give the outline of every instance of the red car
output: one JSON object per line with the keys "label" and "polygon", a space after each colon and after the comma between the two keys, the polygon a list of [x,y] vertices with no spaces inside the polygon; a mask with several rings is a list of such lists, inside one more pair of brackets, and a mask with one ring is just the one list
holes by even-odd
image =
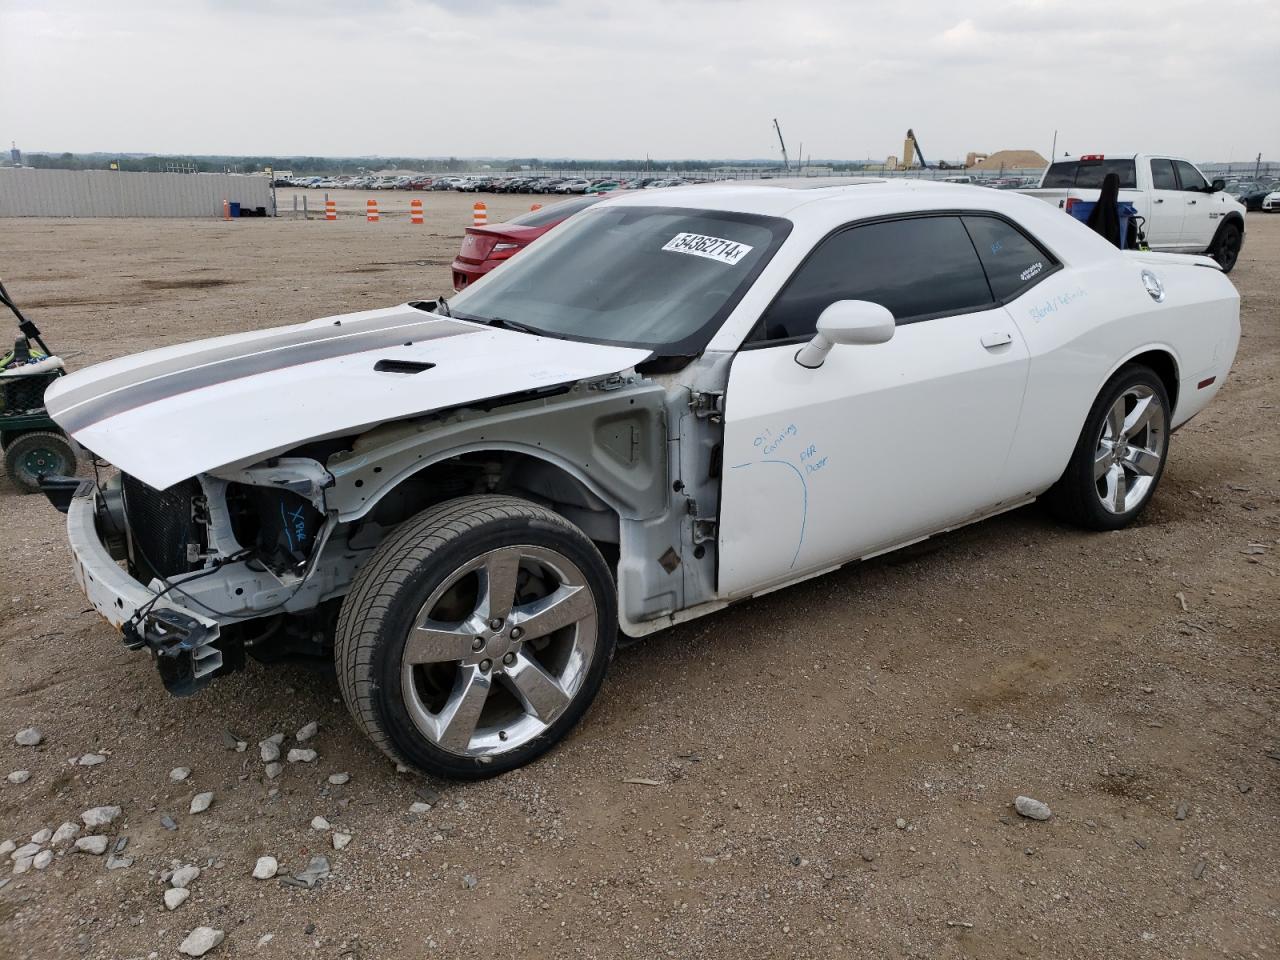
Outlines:
{"label": "red car", "polygon": [[504,223],[466,229],[460,252],[452,265],[454,290],[460,291],[574,214],[605,198],[593,195],[562,202],[522,215]]}

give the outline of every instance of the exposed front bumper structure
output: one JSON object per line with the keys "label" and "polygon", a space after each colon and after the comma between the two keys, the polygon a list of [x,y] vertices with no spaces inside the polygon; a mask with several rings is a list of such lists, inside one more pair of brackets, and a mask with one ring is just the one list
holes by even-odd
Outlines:
{"label": "exposed front bumper structure", "polygon": [[74,575],[95,610],[114,626],[122,630],[126,644],[133,649],[150,648],[170,692],[180,695],[192,693],[210,680],[223,664],[222,652],[214,644],[220,634],[220,626],[216,621],[170,601],[168,595],[139,583],[116,563],[99,537],[96,524],[96,489],[87,481],[76,490],[67,510],[68,534],[74,562]]}

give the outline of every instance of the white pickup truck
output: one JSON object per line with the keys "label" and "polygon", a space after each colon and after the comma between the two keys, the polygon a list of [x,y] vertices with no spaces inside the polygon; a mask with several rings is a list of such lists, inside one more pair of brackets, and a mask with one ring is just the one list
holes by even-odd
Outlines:
{"label": "white pickup truck", "polygon": [[1045,171],[1039,188],[1020,191],[1069,211],[1074,202],[1097,201],[1105,175],[1116,172],[1120,182],[1119,201],[1131,203],[1145,222],[1146,239],[1151,251],[1210,255],[1227,273],[1234,267],[1243,243],[1245,207],[1224,190],[1223,180],[1208,181],[1192,163],[1184,159],[1148,154],[1093,154],[1053,162]]}

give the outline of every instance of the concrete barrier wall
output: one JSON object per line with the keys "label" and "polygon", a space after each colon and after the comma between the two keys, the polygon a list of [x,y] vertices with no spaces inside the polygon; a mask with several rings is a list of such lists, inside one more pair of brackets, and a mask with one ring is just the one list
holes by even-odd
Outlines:
{"label": "concrete barrier wall", "polygon": [[224,200],[236,202],[247,208],[265,207],[269,215],[274,214],[270,184],[266,177],[213,174],[137,173],[110,171],[82,171],[10,168],[0,168],[0,217],[222,217]]}

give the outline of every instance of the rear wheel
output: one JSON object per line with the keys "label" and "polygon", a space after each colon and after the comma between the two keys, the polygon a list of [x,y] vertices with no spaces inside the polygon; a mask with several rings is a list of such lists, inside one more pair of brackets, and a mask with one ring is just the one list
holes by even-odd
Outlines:
{"label": "rear wheel", "polygon": [[25,493],[39,492],[39,479],[41,475],[54,476],[69,476],[75,474],[76,460],[74,448],[64,435],[47,431],[33,431],[15,436],[4,446],[4,461],[7,474],[15,485]]}
{"label": "rear wheel", "polygon": [[1210,255],[1219,264],[1223,271],[1229,273],[1235,265],[1242,247],[1243,234],[1240,227],[1234,223],[1227,223],[1220,230],[1210,251]]}
{"label": "rear wheel", "polygon": [[1062,520],[1093,530],[1114,530],[1126,526],[1143,510],[1155,491],[1165,467],[1169,440],[1170,405],[1164,383],[1149,367],[1134,365],[1120,369],[1101,391],[1091,410],[1063,476],[1044,497],[1051,510]]}
{"label": "rear wheel", "polygon": [[334,649],[342,694],[358,725],[388,755],[436,776],[473,780],[495,775],[527,763],[551,747],[573,727],[597,694],[616,642],[617,617],[614,587],[607,565],[592,542],[566,519],[533,503],[502,495],[459,498],[432,508],[405,523],[363,566],[342,606]]}

